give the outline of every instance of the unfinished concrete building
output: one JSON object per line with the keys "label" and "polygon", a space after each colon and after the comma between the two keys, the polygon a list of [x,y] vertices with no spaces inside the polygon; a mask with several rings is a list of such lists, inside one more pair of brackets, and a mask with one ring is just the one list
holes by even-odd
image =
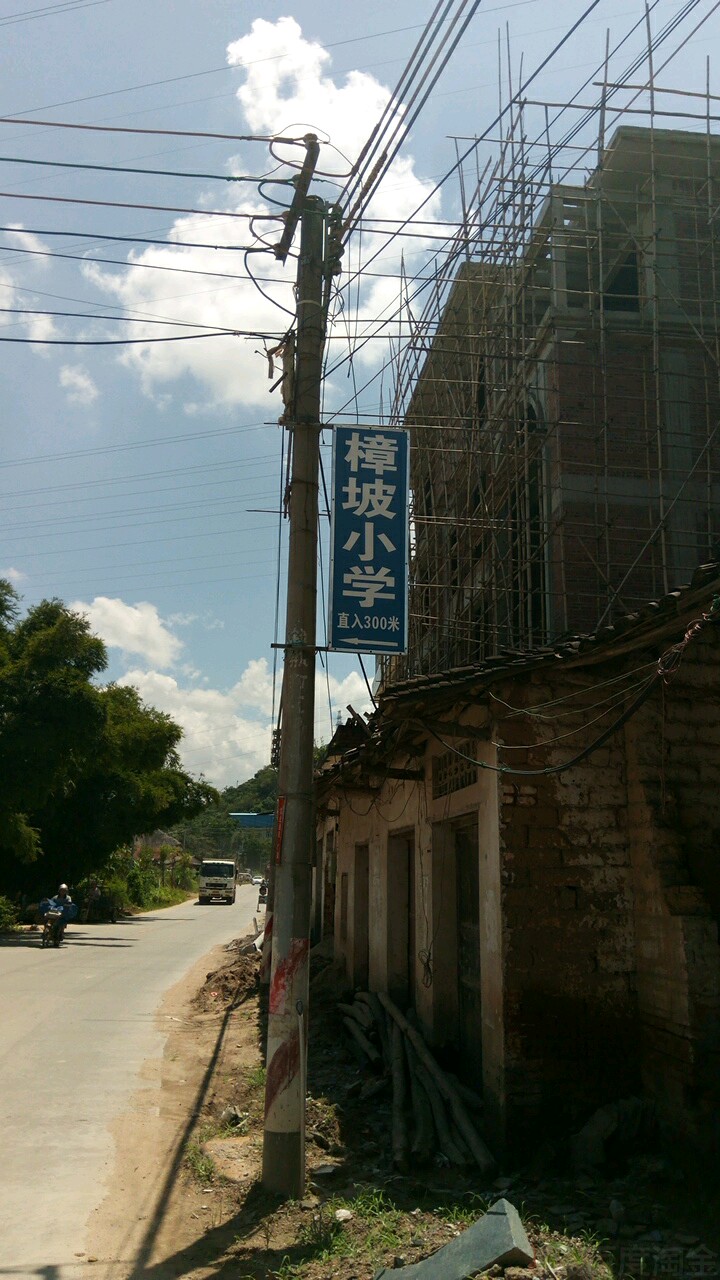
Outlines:
{"label": "unfinished concrete building", "polygon": [[510,173],[501,164],[476,212],[472,254],[455,270],[447,296],[430,300],[405,359],[395,408],[411,429],[414,545],[410,652],[385,672],[391,678],[457,667],[503,651],[534,649],[568,633],[588,632],[689,580],[694,568],[717,553],[720,520],[719,349],[720,246],[716,234],[720,187],[720,139],[708,133],[622,126],[617,130],[583,185],[534,180],[527,158],[513,149]]}

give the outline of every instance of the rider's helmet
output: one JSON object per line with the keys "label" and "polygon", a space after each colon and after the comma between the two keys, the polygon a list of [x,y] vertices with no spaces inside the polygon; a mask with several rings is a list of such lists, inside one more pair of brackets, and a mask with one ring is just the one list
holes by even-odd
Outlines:
{"label": "rider's helmet", "polygon": [[68,885],[64,883],[61,883],[58,892],[61,893],[67,893],[68,891]]}

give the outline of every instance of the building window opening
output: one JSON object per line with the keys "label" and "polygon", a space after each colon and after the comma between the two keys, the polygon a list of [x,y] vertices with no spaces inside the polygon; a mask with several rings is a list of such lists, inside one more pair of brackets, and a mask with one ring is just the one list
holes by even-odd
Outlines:
{"label": "building window opening", "polygon": [[485,367],[484,361],[480,361],[476,386],[476,406],[477,424],[480,425],[487,419],[487,389]]}
{"label": "building window opening", "polygon": [[640,308],[638,252],[634,247],[623,256],[610,274],[603,293],[603,304],[606,311],[638,312]]}

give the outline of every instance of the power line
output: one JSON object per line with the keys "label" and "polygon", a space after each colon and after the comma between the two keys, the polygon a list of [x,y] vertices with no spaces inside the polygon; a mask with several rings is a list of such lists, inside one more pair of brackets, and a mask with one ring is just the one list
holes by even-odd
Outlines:
{"label": "power line", "polygon": [[36,337],[8,337],[0,335],[0,342],[15,344],[72,347],[76,346],[83,347],[145,345],[175,342],[193,341],[210,338],[233,337],[244,337],[263,338],[269,336],[258,332],[242,331],[228,331],[226,332],[207,332],[196,334],[174,335],[151,338],[123,339],[60,339]]}
{"label": "power line", "polygon": [[160,177],[187,178],[197,180],[209,180],[230,183],[271,183],[275,185],[291,185],[291,179],[260,175],[234,175],[189,171],[181,171],[125,166],[106,165],[83,162],[64,162],[13,156],[0,156],[0,163],[22,164],[40,167],[141,175]]}
{"label": "power line", "polygon": [[[10,116],[10,120],[19,119],[36,111],[54,109],[102,99],[109,97],[167,85],[205,76],[242,70],[268,61],[280,61],[288,55],[280,53],[237,64],[230,64],[226,62],[218,66],[194,72],[128,86],[103,92],[26,109],[16,117]],[[316,41],[322,49],[329,50],[347,45],[360,43],[423,28],[423,22],[397,28],[346,38],[341,40],[322,44]],[[498,12],[538,3],[542,0],[510,0],[510,2],[489,8],[485,12]],[[105,3],[109,0],[95,0],[96,3]]]}
{"label": "power line", "polygon": [[0,18],[0,26],[13,25],[30,21],[43,17],[59,16],[90,7],[97,7],[111,2],[111,0],[75,0],[75,2],[44,6],[38,9],[23,11]]}
{"label": "power line", "polygon": [[0,461],[0,469],[46,462],[65,462],[88,457],[155,447],[174,446],[181,443],[237,436],[249,430],[262,430],[269,424],[257,423],[250,426],[222,428],[199,432],[158,437],[121,444],[108,445],[34,456],[28,456]]}
{"label": "power line", "polygon": [[[404,219],[402,225],[407,227],[459,168],[491,131],[501,123],[507,113],[555,56],[602,0],[592,0],[580,16],[518,89],[509,103],[505,105],[487,127],[461,155],[410,215]],[[383,250],[379,248],[370,258],[365,266],[371,265]],[[355,275],[340,287],[344,289],[351,285]],[[359,268],[355,276],[362,275]]]}
{"label": "power line", "polygon": [[[209,483],[236,483],[228,473],[241,468],[244,473],[247,469],[275,459],[275,454],[265,454],[249,459],[241,458],[207,464],[199,464],[120,476],[104,477],[92,480],[85,480],[21,489],[14,488],[10,491],[0,492],[0,497],[6,500],[69,491],[92,489],[135,481],[153,482],[158,478],[186,475],[194,477],[199,474],[211,471],[223,471],[227,476],[227,480],[208,482]],[[73,503],[104,500],[104,495],[83,498],[73,497]],[[134,496],[142,494],[145,490],[129,490],[120,496]],[[164,491],[153,483],[152,494]],[[184,486],[173,483],[173,491]],[[271,472],[263,472],[263,478],[269,476]],[[34,510],[37,504],[26,504]],[[197,486],[193,479],[193,487],[204,487],[203,485]],[[12,511],[24,508],[15,506]]]}
{"label": "power line", "polygon": [[[132,517],[135,524],[156,522],[146,520],[149,514],[160,514],[164,516],[172,512],[189,512],[201,507],[204,518],[210,519],[215,516],[227,514],[226,507],[232,507],[230,514],[246,514],[244,503],[250,500],[268,500],[275,497],[275,493],[257,492],[243,496],[236,491],[229,496],[205,497],[192,501],[178,501],[162,504],[154,501],[151,513],[144,507],[127,508],[126,504],[122,507],[98,510],[83,515],[75,512],[62,516],[46,516],[35,519],[7,523],[5,531],[7,537],[12,538],[19,532],[28,538],[45,536],[44,532],[32,533],[25,531],[50,528],[54,531],[61,530],[63,526],[92,524],[99,529],[103,528],[102,521],[111,520],[118,516]],[[174,492],[166,490],[161,492]]]}
{"label": "power line", "polygon": [[[238,273],[217,272],[196,268],[176,267],[158,263],[150,263],[92,256],[83,254],[73,254],[47,249],[30,249],[15,246],[6,250],[8,254],[35,256],[121,267],[129,269],[160,271],[228,280],[248,281],[247,275]],[[0,229],[12,231],[17,234],[64,235],[70,233],[14,226]],[[400,279],[399,273],[390,271],[378,272],[368,271],[363,273],[365,278],[378,279]],[[406,276],[409,283],[421,280],[430,281],[431,277],[425,277],[419,274]],[[266,277],[255,275],[255,279],[267,283],[279,283],[277,277]],[[184,247],[184,242],[166,242],[159,242],[169,247]],[[12,263],[12,257],[4,259],[5,264]],[[99,232],[94,240],[103,240]],[[26,291],[38,293],[41,291],[29,289]],[[21,286],[13,285],[17,289]]]}
{"label": "power line", "polygon": [[92,124],[42,119],[38,120],[22,116],[0,116],[0,123],[13,124],[25,124],[39,127],[125,134],[132,134],[225,140],[236,142],[260,142],[264,143],[277,142],[300,147],[305,145],[302,138],[287,137],[280,135],[238,135],[200,131],[187,131]]}
{"label": "power line", "polygon": [[[159,537],[153,537],[153,546],[168,543],[173,544],[180,541],[193,540],[239,534],[264,532],[268,529],[273,529],[275,525],[253,525],[240,527],[236,525],[231,529],[189,533],[172,535],[165,538]],[[40,556],[56,556],[73,555],[86,551],[88,547],[84,543],[82,546],[57,549],[33,551],[23,551],[23,560]],[[135,546],[147,546],[147,538],[143,538],[120,542],[113,542],[106,544],[93,546],[93,550],[114,550],[120,548]],[[156,522],[148,522],[164,524],[165,520]],[[123,528],[127,525],[120,525],[116,528]]]}
{"label": "power line", "polygon": [[19,200],[28,200],[47,203],[58,203],[108,208],[113,208],[172,213],[205,217],[222,217],[246,221],[263,221],[282,222],[282,214],[252,213],[222,210],[211,210],[188,207],[165,206],[153,204],[113,201],[74,197],[64,197],[56,195],[46,195],[33,193],[0,191],[0,198]]}
{"label": "power line", "polygon": [[204,336],[210,336],[214,333],[227,336],[269,337],[267,334],[260,334],[256,331],[244,331],[213,325],[199,321],[195,322],[158,318],[150,316],[116,315],[99,312],[95,313],[76,311],[48,310],[25,308],[0,307],[0,314],[10,314],[22,316],[38,316],[60,318],[97,319],[132,324],[160,325],[195,329],[202,328],[211,331]]}
{"label": "power line", "polygon": [[[217,244],[207,242],[175,241],[136,235],[125,236],[85,231],[81,232],[46,230],[41,232],[37,231],[33,234],[41,234],[50,237],[63,237],[88,240],[89,239],[134,244],[142,244],[160,246],[167,248],[198,248],[211,249],[217,252],[246,252],[248,248],[258,249],[256,245],[252,246]],[[31,229],[10,225],[1,225],[0,232],[20,234],[28,233]],[[10,193],[10,199],[15,197]]]}

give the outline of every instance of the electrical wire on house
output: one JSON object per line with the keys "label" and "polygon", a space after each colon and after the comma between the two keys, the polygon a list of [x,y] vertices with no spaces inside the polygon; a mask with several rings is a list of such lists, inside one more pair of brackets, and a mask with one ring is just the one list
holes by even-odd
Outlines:
{"label": "electrical wire on house", "polygon": [[[587,758],[602,746],[635,715],[661,681],[666,684],[676,673],[688,646],[706,625],[717,623],[720,612],[720,595],[715,595],[710,609],[688,625],[682,641],[665,651],[657,661],[655,674],[643,684],[640,692],[620,716],[590,744],[566,762],[537,769],[522,769],[503,764],[495,765],[475,759],[446,741],[434,728],[428,725],[418,716],[418,721],[424,725],[425,730],[449,752],[485,771],[520,777],[546,776],[565,772]],[[541,741],[527,744],[523,749],[531,751],[548,745]]]}
{"label": "electrical wire on house", "polygon": [[[527,716],[528,718],[541,720],[552,718],[542,713],[584,696],[586,689],[579,689],[569,694],[527,707],[515,707],[493,693],[489,690],[489,696],[492,701],[503,707],[510,712],[509,718],[516,716]],[[656,667],[656,663],[648,662],[634,668],[630,671],[604,681],[593,683],[592,689],[594,693],[600,689],[615,685],[625,681],[640,672],[647,674]],[[585,706],[578,708],[571,708],[562,714],[584,714]]]}

